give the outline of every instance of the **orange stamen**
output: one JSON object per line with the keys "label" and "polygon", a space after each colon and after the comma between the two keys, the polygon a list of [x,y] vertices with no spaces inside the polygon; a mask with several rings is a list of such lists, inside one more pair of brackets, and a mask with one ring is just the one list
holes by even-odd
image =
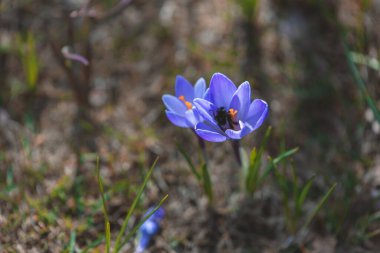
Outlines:
{"label": "orange stamen", "polygon": [[230,115],[232,120],[235,121],[237,116],[238,111],[231,108],[230,110],[229,108],[229,115]]}
{"label": "orange stamen", "polygon": [[190,110],[192,109],[192,103],[189,102],[184,99],[186,98],[182,95],[178,97],[185,105],[189,111]]}

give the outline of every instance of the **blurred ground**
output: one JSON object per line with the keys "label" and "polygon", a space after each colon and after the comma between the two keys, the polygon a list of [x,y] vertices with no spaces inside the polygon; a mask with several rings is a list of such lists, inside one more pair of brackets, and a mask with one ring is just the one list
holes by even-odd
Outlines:
{"label": "blurred ground", "polygon": [[[2,0],[0,7],[0,252],[68,252],[70,237],[75,233],[75,246],[78,252],[103,236],[103,217],[95,173],[95,158],[98,153],[101,158],[101,170],[107,192],[112,232],[118,230],[145,173],[156,157],[161,157],[134,221],[152,204],[157,203],[164,194],[170,194],[165,206],[167,213],[161,233],[152,244],[150,252],[379,252],[380,126],[360,90],[349,66],[344,48],[378,61],[380,42],[380,1],[277,1],[188,0],[130,1],[90,1],[88,12],[85,7],[87,1],[12,1]],[[294,159],[298,180],[304,182],[313,175],[317,177],[305,209],[312,209],[320,197],[336,181],[338,185],[326,208],[322,209],[310,229],[292,235],[287,228],[285,211],[275,177],[271,178],[252,199],[240,193],[239,172],[229,144],[207,143],[216,202],[214,210],[208,207],[206,198],[176,147],[176,143],[182,144],[190,154],[198,154],[197,143],[190,130],[176,128],[166,119],[161,98],[164,93],[173,93],[175,76],[179,73],[193,82],[203,75],[208,82],[213,72],[224,72],[237,84],[247,80],[254,86],[253,96],[267,100],[271,109],[266,125],[243,141],[245,147],[250,148],[259,143],[267,125],[273,125],[273,132],[267,152],[271,156],[278,154],[282,146],[301,148]],[[380,108],[379,68],[376,64],[357,64],[369,94]],[[65,45],[91,62],[86,66],[63,58],[61,50]],[[132,242],[126,245],[124,252],[134,252]],[[104,251],[104,243],[91,249],[96,252]],[[83,16],[69,17],[82,9]]]}

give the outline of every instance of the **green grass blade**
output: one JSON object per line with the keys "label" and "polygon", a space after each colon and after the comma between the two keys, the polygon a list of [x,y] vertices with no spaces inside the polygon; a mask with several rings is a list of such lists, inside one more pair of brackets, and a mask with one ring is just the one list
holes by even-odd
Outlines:
{"label": "green grass blade", "polygon": [[19,55],[23,66],[23,70],[25,75],[25,79],[27,86],[28,90],[35,90],[38,77],[38,73],[39,69],[38,62],[37,52],[34,33],[28,32],[24,38],[21,34],[18,38]]}
{"label": "green grass blade", "polygon": [[69,249],[68,252],[70,253],[74,253],[75,248],[76,236],[75,230],[73,230],[70,235]]}
{"label": "green grass blade", "polygon": [[239,151],[241,159],[242,164],[241,167],[242,171],[241,172],[241,179],[240,177],[241,183],[240,181],[242,191],[245,191],[246,189],[247,180],[249,168],[249,159],[247,151],[242,147],[240,147]]}
{"label": "green grass blade", "polygon": [[350,54],[351,58],[354,63],[365,65],[375,70],[379,71],[380,69],[380,64],[378,60],[376,58],[370,57],[366,55],[360,53],[354,52],[351,51]]}
{"label": "green grass blade", "polygon": [[376,105],[374,101],[370,96],[368,92],[365,84],[353,60],[352,55],[349,51],[346,45],[344,45],[345,53],[349,66],[355,80],[355,82],[363,95],[368,105],[371,109],[377,121],[380,122],[380,112]]}
{"label": "green grass blade", "polygon": [[120,245],[118,250],[126,244],[138,230],[143,224],[143,223],[148,219],[161,207],[168,197],[168,194],[166,194],[161,200],[157,206],[149,213],[144,218],[144,219],[139,222],[131,231],[131,232],[128,233],[126,237]]}
{"label": "green grass blade", "polygon": [[212,203],[213,199],[212,183],[211,180],[208,170],[207,165],[208,164],[204,163],[201,168],[202,173],[203,183],[204,190],[208,198],[210,203]]}
{"label": "green grass blade", "polygon": [[27,82],[29,89],[34,90],[35,90],[38,76],[38,62],[36,46],[34,37],[32,33],[28,33],[26,47],[27,45],[26,55],[24,55],[25,59],[25,64],[26,72]]}
{"label": "green grass blade", "polygon": [[319,202],[315,208],[313,210],[307,220],[303,227],[305,229],[308,227],[316,215],[325,203],[329,198],[335,189],[337,184],[338,183],[334,183],[323,197]]}
{"label": "green grass blade", "polygon": [[266,131],[263,139],[260,146],[259,153],[260,154],[262,154],[264,151],[266,147],[269,137],[271,133],[272,128],[273,127],[269,126]]}
{"label": "green grass blade", "polygon": [[257,0],[239,0],[237,1],[236,1],[240,6],[244,15],[249,21],[253,21],[253,18],[256,16],[259,3],[259,1]]}
{"label": "green grass blade", "polygon": [[296,200],[299,194],[299,189],[297,177],[294,165],[295,164],[291,163],[291,179],[292,177],[291,182],[292,186],[293,200],[297,201]]}
{"label": "green grass blade", "polygon": [[144,179],[144,180],[138,191],[137,195],[134,200],[124,220],[121,228],[116,240],[114,247],[114,253],[118,252],[120,248],[120,243],[122,238],[124,234],[128,223],[137,205],[144,190],[149,179],[158,160],[158,156],[157,158],[152,165]]}
{"label": "green grass blade", "polygon": [[110,251],[111,239],[110,223],[108,220],[105,225],[106,229],[106,252],[108,253]]}
{"label": "green grass blade", "polygon": [[251,158],[251,163],[250,165],[252,166],[251,171],[250,179],[249,186],[249,192],[252,193],[257,189],[258,185],[258,181],[260,177],[260,174],[261,160],[267,144],[268,142],[269,137],[272,131],[272,127],[270,125],[265,132],[263,140],[261,142],[260,147],[257,154],[255,156],[254,162]]}
{"label": "green grass blade", "polygon": [[96,240],[92,242],[88,245],[81,251],[79,252],[83,253],[87,253],[88,252],[102,243],[104,239],[103,235],[102,237],[101,237]]}
{"label": "green grass blade", "polygon": [[241,159],[242,165],[243,174],[243,178],[246,178],[248,173],[249,163],[249,158],[247,153],[245,149],[241,147],[240,147],[239,151]]}
{"label": "green grass blade", "polygon": [[102,180],[100,175],[99,156],[97,156],[96,161],[96,167],[97,173],[98,185],[101,196],[103,207],[103,212],[105,220],[105,228],[106,248],[106,252],[109,253],[110,249],[110,233],[111,235],[110,229],[110,225],[109,218],[106,205],[106,201],[104,195],[104,189]]}
{"label": "green grass blade", "polygon": [[371,238],[379,235],[380,233],[380,229],[377,229],[371,232],[366,234],[365,237],[367,239],[371,239]]}
{"label": "green grass blade", "polygon": [[380,211],[377,212],[373,214],[369,217],[369,222],[371,223],[380,221]]}
{"label": "green grass blade", "polygon": [[272,172],[276,165],[280,163],[283,160],[295,154],[300,149],[297,147],[286,151],[282,153],[278,156],[272,160],[273,161],[269,163],[263,173],[259,179],[258,184],[261,185],[268,175]]}
{"label": "green grass blade", "polygon": [[251,193],[254,191],[255,183],[255,177],[256,177],[258,173],[257,168],[258,170],[257,161],[257,156],[258,156],[256,148],[254,147],[251,152],[249,162],[248,170],[246,180],[246,190]]}
{"label": "green grass blade", "polygon": [[272,163],[273,168],[275,177],[279,186],[286,197],[288,197],[289,193],[290,193],[290,189],[289,185],[285,176],[278,171],[277,165],[273,162],[272,158],[269,158],[269,162]]}
{"label": "green grass blade", "polygon": [[193,174],[194,174],[198,181],[201,181],[202,179],[202,177],[197,170],[192,162],[190,158],[182,147],[181,145],[177,144],[177,147],[180,153],[184,158]]}
{"label": "green grass blade", "polygon": [[274,164],[273,159],[269,157],[269,162],[272,164],[275,177],[279,186],[281,190],[284,208],[285,210],[285,215],[286,225],[290,232],[291,231],[294,235],[295,231],[295,224],[293,212],[291,210],[289,197],[291,193],[291,185],[290,185],[288,180],[278,169],[276,164]]}
{"label": "green grass blade", "polygon": [[296,213],[299,214],[301,213],[301,210],[305,200],[311,188],[313,181],[314,183],[315,177],[316,176],[312,176],[307,182],[296,199]]}
{"label": "green grass blade", "polygon": [[271,132],[272,127],[270,126],[269,126],[266,131],[263,139],[260,145],[260,147],[258,151],[254,148],[251,153],[250,159],[250,163],[246,180],[246,189],[249,193],[253,193],[256,189],[258,186],[258,181],[260,177],[259,173],[261,164],[262,156],[264,152],[265,148]]}
{"label": "green grass blade", "polygon": [[299,148],[297,147],[292,149],[291,149],[284,152],[277,157],[273,160],[273,163],[277,165],[278,164],[284,159],[290,156],[291,156],[297,152],[298,152]]}

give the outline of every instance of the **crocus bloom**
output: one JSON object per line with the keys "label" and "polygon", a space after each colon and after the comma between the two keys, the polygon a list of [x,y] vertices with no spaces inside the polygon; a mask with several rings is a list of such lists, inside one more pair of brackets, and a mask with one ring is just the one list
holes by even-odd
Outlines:
{"label": "crocus bloom", "polygon": [[229,78],[220,73],[216,73],[211,77],[210,86],[204,98],[198,98],[194,100],[194,105],[201,116],[203,117],[204,121],[197,124],[195,130],[198,135],[205,140],[213,142],[222,142],[228,139],[238,140],[260,127],[268,114],[268,106],[266,102],[260,99],[256,99],[251,102],[251,90],[250,85],[247,81],[243,83],[237,88]]}
{"label": "crocus bloom", "polygon": [[175,96],[166,94],[162,98],[163,102],[167,108],[166,113],[169,120],[175,125],[181,127],[189,127],[194,128],[195,125],[203,119],[200,116],[193,108],[193,100],[196,98],[203,98],[206,90],[206,83],[204,79],[200,78],[196,83],[194,87],[182,76],[177,76],[175,83]]}
{"label": "crocus bloom", "polygon": [[[139,242],[136,249],[135,253],[139,253],[144,252],[144,251],[148,246],[151,239],[155,234],[157,234],[160,228],[160,223],[164,216],[164,210],[161,206],[157,211],[146,220],[139,229]],[[153,209],[154,208],[150,208],[144,215],[145,218]]]}

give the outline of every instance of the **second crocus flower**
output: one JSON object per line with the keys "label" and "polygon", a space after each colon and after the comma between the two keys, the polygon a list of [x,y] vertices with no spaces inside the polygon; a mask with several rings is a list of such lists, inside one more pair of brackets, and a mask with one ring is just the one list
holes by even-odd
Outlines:
{"label": "second crocus flower", "polygon": [[[139,229],[139,241],[136,248],[135,253],[141,253],[145,251],[145,250],[148,246],[153,236],[155,235],[159,232],[160,228],[160,224],[163,218],[165,213],[163,208],[161,206],[156,212],[145,221]],[[154,208],[150,208],[144,215],[143,218],[147,216],[153,209]]]}
{"label": "second crocus flower", "polygon": [[165,105],[167,110],[166,111],[167,118],[175,125],[181,127],[190,128],[194,128],[196,124],[202,121],[202,118],[197,111],[194,110],[193,101],[196,98],[204,98],[206,90],[206,83],[204,79],[200,78],[196,83],[194,87],[182,76],[177,76],[175,83],[175,96],[167,94],[162,97],[163,102]]}

